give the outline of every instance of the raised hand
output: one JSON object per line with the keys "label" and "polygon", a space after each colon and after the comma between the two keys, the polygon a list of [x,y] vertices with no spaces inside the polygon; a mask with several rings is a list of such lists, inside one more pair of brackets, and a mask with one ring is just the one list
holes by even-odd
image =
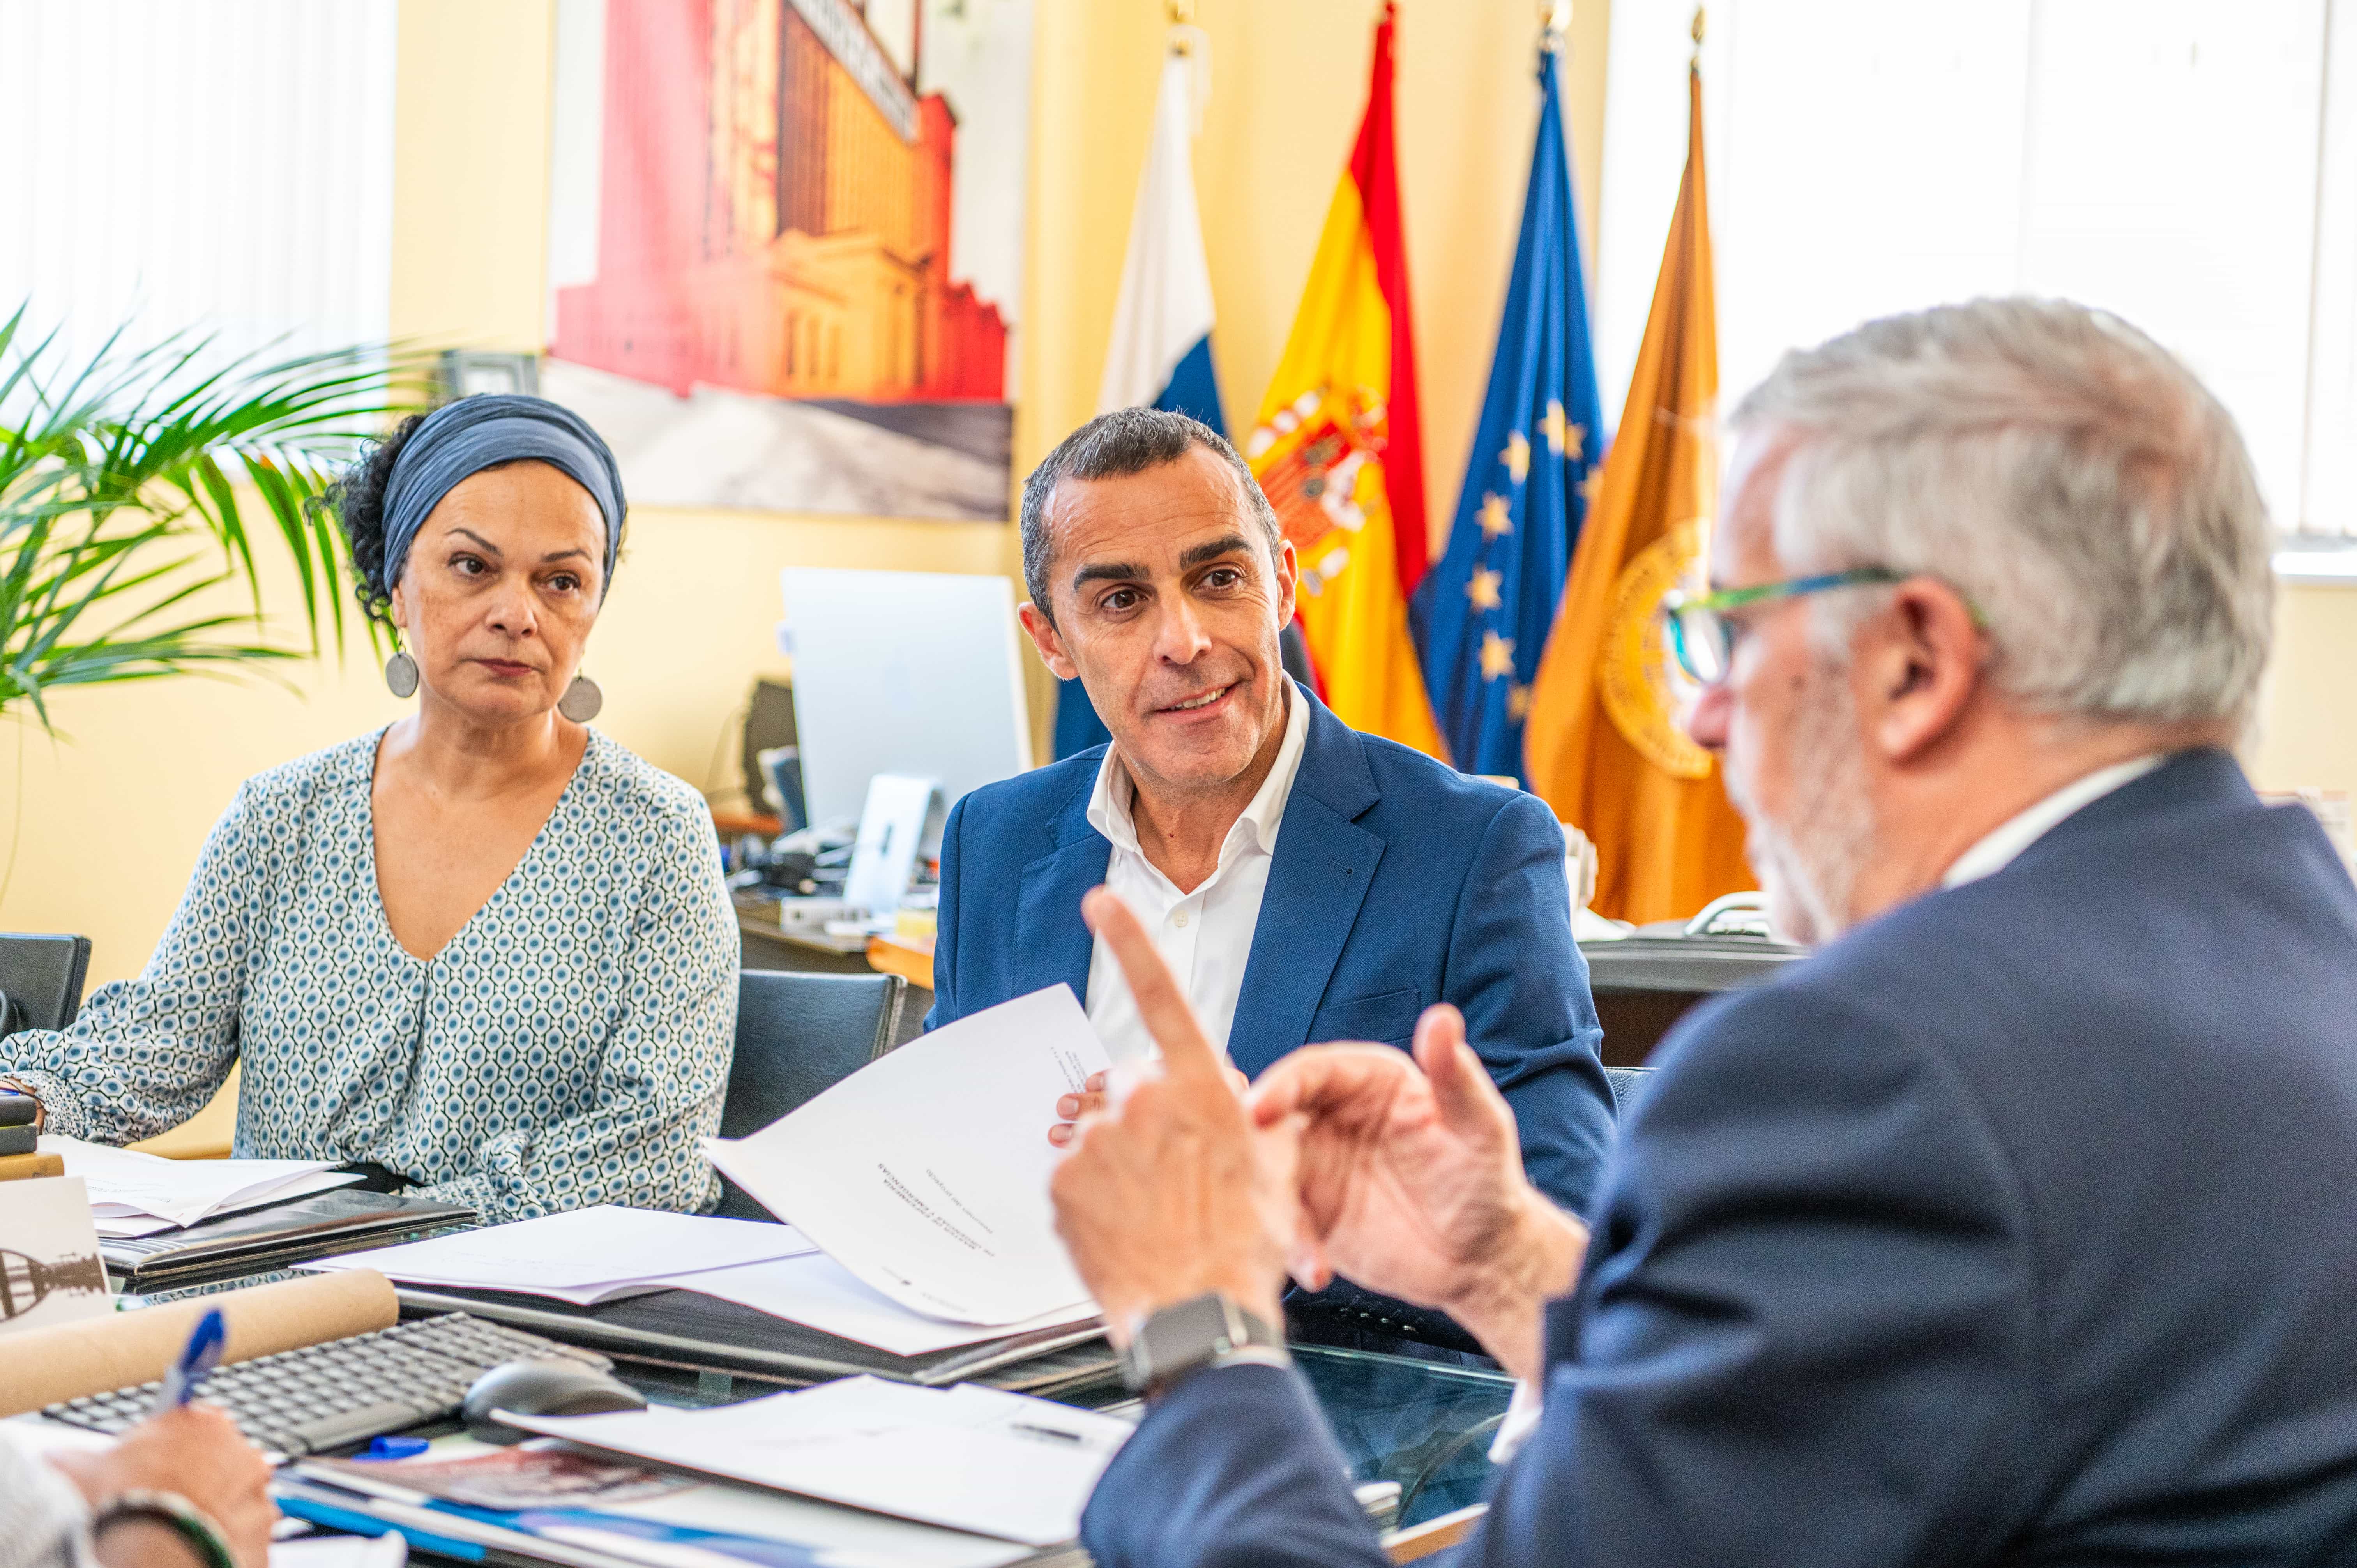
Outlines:
{"label": "raised hand", "polygon": [[1109,1335],[1118,1347],[1153,1310],[1218,1290],[1271,1323],[1277,1321],[1286,1246],[1294,1231],[1293,1129],[1278,1118],[1257,1129],[1232,1085],[1232,1073],[1207,1038],[1144,929],[1118,897],[1101,886],[1083,900],[1082,915],[1120,962],[1145,1024],[1161,1049],[1160,1072],[1136,1084],[1120,1101],[1086,1112],[1050,1184],[1059,1230],[1080,1273],[1103,1310]]}
{"label": "raised hand", "polygon": [[[1102,1112],[1108,1103],[1108,1073],[1099,1072],[1086,1079],[1080,1093],[1060,1096],[1056,1105],[1057,1121],[1049,1127],[1049,1142],[1059,1146],[1068,1145],[1076,1134],[1076,1124],[1082,1117]],[[1245,1076],[1231,1066],[1223,1069],[1235,1093],[1242,1096],[1251,1085]]]}
{"label": "raised hand", "polygon": [[1512,1369],[1534,1371],[1540,1357],[1540,1310],[1546,1299],[1569,1288],[1585,1251],[1586,1229],[1555,1208],[1523,1176],[1513,1114],[1465,1041],[1462,1015],[1446,1004],[1427,1009],[1417,1026],[1414,1059],[1387,1046],[1314,1046],[1290,1055],[1265,1072],[1251,1098],[1254,1118],[1262,1127],[1298,1126],[1299,1230],[1290,1270],[1305,1285],[1320,1289],[1337,1272],[1369,1288],[1450,1312]]}

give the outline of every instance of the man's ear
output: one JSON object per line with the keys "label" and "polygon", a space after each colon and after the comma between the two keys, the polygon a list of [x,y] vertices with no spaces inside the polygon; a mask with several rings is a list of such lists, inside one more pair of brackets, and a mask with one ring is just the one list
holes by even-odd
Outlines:
{"label": "man's ear", "polygon": [[1275,609],[1280,628],[1291,622],[1296,616],[1298,578],[1297,554],[1294,542],[1281,535],[1275,559],[1276,598]]}
{"label": "man's ear", "polygon": [[1027,601],[1018,607],[1018,618],[1049,670],[1062,681],[1079,678],[1079,669],[1065,650],[1060,633],[1045,614],[1032,602]]}
{"label": "man's ear", "polygon": [[1914,577],[1895,585],[1889,607],[1861,630],[1856,649],[1856,676],[1864,731],[1889,763],[1905,764],[1941,742],[1959,726],[1982,683],[1989,643],[1964,598],[1947,585],[1928,577]]}

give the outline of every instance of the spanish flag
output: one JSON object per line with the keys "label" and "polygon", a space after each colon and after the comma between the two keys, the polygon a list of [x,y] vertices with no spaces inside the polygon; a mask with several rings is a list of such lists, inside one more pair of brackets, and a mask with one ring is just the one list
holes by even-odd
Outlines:
{"label": "spanish flag", "polygon": [[1295,325],[1244,450],[1302,562],[1298,615],[1324,698],[1343,723],[1445,757],[1407,626],[1406,600],[1428,563],[1413,347],[1394,140],[1392,7],[1387,4],[1377,27],[1369,101],[1350,164],[1338,186]]}
{"label": "spanish flag", "polygon": [[1718,479],[1714,428],[1717,389],[1714,274],[1706,201],[1700,79],[1690,70],[1689,154],[1643,339],[1617,434],[1603,465],[1589,478],[1595,489],[1546,650],[1534,678],[1524,735],[1532,788],[1598,847],[1598,912],[1638,923],[1692,915],[1717,895],[1755,886],[1745,860],[1743,826],[1727,800],[1713,757],[1685,735],[1680,719],[1697,694],[1669,650],[1658,607],[1668,589],[1702,585]]}

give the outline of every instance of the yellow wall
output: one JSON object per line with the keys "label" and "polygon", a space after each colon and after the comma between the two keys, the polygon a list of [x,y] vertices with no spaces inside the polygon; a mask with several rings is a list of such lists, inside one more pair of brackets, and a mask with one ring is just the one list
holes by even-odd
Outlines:
{"label": "yellow wall", "polygon": [[2247,760],[2255,782],[2266,789],[2320,788],[2357,794],[2357,585],[2296,584],[2285,586],[2279,601],[2274,647],[2259,737]]}
{"label": "yellow wall", "polygon": [[[0,929],[78,930],[94,938],[92,983],[135,973],[165,925],[208,827],[249,773],[381,725],[400,713],[357,640],[344,663],[304,668],[292,693],[266,683],[179,681],[62,696],[56,710],[71,740],[55,746],[34,731],[0,734],[0,792],[22,768],[21,843],[0,907]],[[543,337],[553,8],[548,0],[409,0],[401,7],[391,329],[397,337],[498,348],[538,348]],[[734,757],[708,776],[729,719],[755,675],[775,671],[776,570],[788,564],[1016,573],[1019,558],[1006,526],[641,509],[588,662],[608,695],[601,729],[698,786],[727,784]],[[1211,116],[1197,149],[1199,182],[1222,318],[1217,342],[1232,418],[1248,418],[1275,360],[1363,99],[1373,7],[1369,0],[1204,0],[1198,19],[1211,36],[1215,75]],[[1410,0],[1401,25],[1400,130],[1435,510],[1444,519],[1474,418],[1511,249],[1535,111],[1528,82],[1535,8],[1526,0]],[[1021,468],[1092,411],[1159,59],[1164,8],[1158,0],[1035,0],[1035,125],[1015,456]],[[1582,197],[1593,201],[1602,107],[1604,0],[1586,0],[1570,75]]]}
{"label": "yellow wall", "polygon": [[[93,981],[135,973],[165,924],[208,827],[249,773],[382,724],[400,712],[357,642],[345,663],[304,668],[293,693],[267,684],[186,680],[61,696],[56,710],[71,740],[54,745],[36,732],[0,733],[0,802],[18,795],[21,811],[0,811],[0,865],[16,818],[16,869],[0,898],[0,929],[78,930],[94,938]],[[401,7],[393,328],[398,336],[509,348],[537,348],[542,337],[552,9],[548,0],[409,0]],[[1018,564],[1011,528],[642,509],[589,660],[609,699],[601,728],[702,787],[733,712],[755,675],[775,669],[776,569],[804,564],[1012,573]],[[1211,117],[1197,149],[1199,184],[1221,319],[1217,345],[1232,423],[1248,418],[1278,353],[1364,94],[1372,0],[1201,0],[1216,71]],[[1533,123],[1530,0],[1406,0],[1401,23],[1400,130],[1435,522],[1445,523],[1475,416],[1511,250]],[[1164,11],[1157,0],[1036,0],[1035,126],[1016,446],[1020,467],[1092,411],[1155,81]],[[2290,589],[2257,772],[2264,783],[2357,789],[2357,743],[2341,686],[2357,661],[2357,589]],[[1600,138],[1606,3],[1583,0],[1568,75],[1579,193],[1592,214]]]}

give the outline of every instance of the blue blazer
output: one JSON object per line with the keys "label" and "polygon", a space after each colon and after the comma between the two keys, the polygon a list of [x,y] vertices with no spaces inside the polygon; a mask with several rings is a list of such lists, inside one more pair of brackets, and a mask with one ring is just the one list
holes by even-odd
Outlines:
{"label": "blue blazer", "polygon": [[[1611,1104],[1585,961],[1571,936],[1561,828],[1539,798],[1471,779],[1409,748],[1350,730],[1303,687],[1310,715],[1303,757],[1285,811],[1228,1045],[1232,1062],[1250,1076],[1306,1043],[1356,1039],[1408,1047],[1420,1011],[1444,999],[1462,1010],[1474,1046],[1514,1110],[1531,1176],[1561,1205],[1584,1213],[1612,1136]],[[1061,982],[1085,1002],[1093,943],[1078,909],[1083,894],[1105,879],[1112,847],[1085,817],[1105,747],[1098,746],[1046,768],[966,794],[944,828],[935,999],[928,1028]]]}
{"label": "blue blazer", "polygon": [[[1866,926],[1765,988],[1722,997],[1680,1022],[1623,1133],[1579,1285],[1548,1310],[1545,1416],[1501,1479],[1467,1560],[1500,1564],[1808,1564],[1814,1568],[1990,1563],[2348,1563],[2357,1561],[2357,888],[2306,811],[2261,807],[2227,755],[2193,751],[2078,811],[1991,878],[1925,897]],[[1084,1519],[1083,1540],[1101,1565],[1383,1563],[1311,1400],[1289,1371],[1243,1366],[1189,1380],[1156,1408],[1105,1475]]]}

